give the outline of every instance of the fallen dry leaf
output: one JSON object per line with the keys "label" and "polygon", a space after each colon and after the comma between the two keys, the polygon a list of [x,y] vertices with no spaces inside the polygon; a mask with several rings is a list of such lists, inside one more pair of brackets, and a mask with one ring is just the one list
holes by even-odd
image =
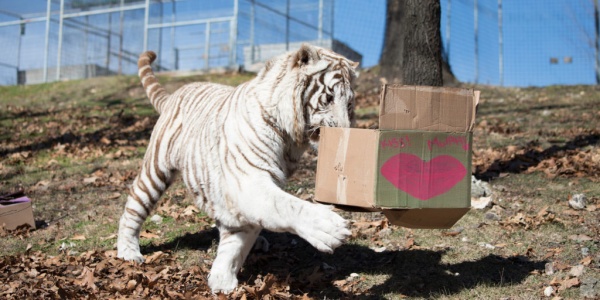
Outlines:
{"label": "fallen dry leaf", "polygon": [[83,179],[83,183],[86,184],[90,184],[96,182],[98,179],[98,177],[94,176],[90,177],[88,177]]}
{"label": "fallen dry leaf", "polygon": [[146,257],[145,263],[148,264],[150,264],[160,259],[161,258],[166,256],[166,254],[165,253],[161,251],[157,251],[151,255]]}
{"label": "fallen dry leaf", "polygon": [[307,293],[306,293],[302,296],[301,300],[311,300],[314,298],[309,297]]}
{"label": "fallen dry leaf", "polygon": [[154,238],[159,238],[160,236],[149,231],[150,230],[145,230],[140,233],[140,237],[145,238],[151,239]]}
{"label": "fallen dry leaf", "polygon": [[99,239],[103,240],[114,239],[118,237],[117,234],[112,234],[106,237],[102,237]]}
{"label": "fallen dry leaf", "polygon": [[120,198],[122,194],[117,192],[111,194],[106,198],[110,200],[111,200]]}
{"label": "fallen dry leaf", "polygon": [[78,234],[80,235],[74,235],[74,236],[69,239],[71,240],[86,240],[86,237],[84,235]]}
{"label": "fallen dry leaf", "polygon": [[103,136],[100,140],[100,142],[106,145],[110,145],[111,143],[111,142],[108,138],[104,137]]}
{"label": "fallen dry leaf", "polygon": [[578,234],[576,235],[571,235],[570,234],[569,239],[574,240],[578,242],[586,241],[590,241],[593,240],[592,238],[584,234]]}
{"label": "fallen dry leaf", "polygon": [[567,279],[561,282],[559,289],[559,290],[563,290],[568,289],[572,287],[575,287],[580,285],[580,280],[577,278],[569,278],[571,279]]}
{"label": "fallen dry leaf", "polygon": [[50,181],[48,180],[42,180],[38,182],[35,185],[35,186],[40,187],[45,187],[49,185],[50,183]]}
{"label": "fallen dry leaf", "polygon": [[83,270],[81,274],[78,278],[79,278],[79,280],[75,280],[75,283],[81,286],[83,286],[91,289],[95,291],[97,288],[96,283],[95,285],[96,280],[94,276],[94,271],[86,266]]}
{"label": "fallen dry leaf", "polygon": [[194,205],[190,205],[186,207],[181,215],[182,216],[191,216],[200,212],[200,210]]}
{"label": "fallen dry leaf", "polygon": [[593,260],[591,256],[587,256],[580,261],[580,262],[583,266],[587,266],[590,265]]}
{"label": "fallen dry leaf", "polygon": [[442,234],[444,236],[449,236],[453,237],[459,235],[462,231],[462,229],[458,230],[454,229],[455,230],[443,231]]}
{"label": "fallen dry leaf", "polygon": [[549,285],[553,286],[557,286],[561,285],[562,281],[560,280],[555,276],[550,282]]}

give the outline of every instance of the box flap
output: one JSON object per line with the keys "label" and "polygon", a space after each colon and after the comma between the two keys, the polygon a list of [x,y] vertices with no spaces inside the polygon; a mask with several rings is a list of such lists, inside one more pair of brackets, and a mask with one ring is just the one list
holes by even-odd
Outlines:
{"label": "box flap", "polygon": [[450,228],[464,215],[469,211],[469,208],[433,208],[429,209],[418,209],[394,210],[384,209],[383,212],[386,217],[392,224],[409,228],[430,229],[445,229]]}
{"label": "box flap", "polygon": [[479,100],[479,92],[468,89],[440,87],[397,85],[386,85],[382,86],[379,123],[379,129],[386,130],[417,130],[451,132],[468,132],[473,130],[476,106]]}
{"label": "box flap", "polygon": [[321,127],[320,132],[319,151],[316,178],[315,196],[316,200],[322,202],[371,208],[374,206],[375,172],[375,166],[377,157],[378,139],[379,134],[377,130],[341,128]]}

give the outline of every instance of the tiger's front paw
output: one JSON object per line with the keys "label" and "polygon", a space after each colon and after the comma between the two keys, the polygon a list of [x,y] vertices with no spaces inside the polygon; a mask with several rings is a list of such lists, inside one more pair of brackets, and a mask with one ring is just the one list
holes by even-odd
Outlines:
{"label": "tiger's front paw", "polygon": [[216,270],[213,269],[209,275],[208,280],[208,284],[211,289],[213,294],[219,293],[220,292],[226,294],[230,293],[237,287],[238,281],[235,274],[226,271]]}
{"label": "tiger's front paw", "polygon": [[137,248],[132,246],[129,244],[119,241],[117,244],[117,257],[123,259],[127,261],[133,261],[139,263],[143,263],[145,260],[139,249],[139,245]]}
{"label": "tiger's front paw", "polygon": [[311,208],[307,210],[305,215],[300,217],[296,226],[296,233],[320,251],[328,253],[332,253],[334,249],[341,245],[352,234],[348,227],[348,222],[336,213],[332,211],[333,207],[319,204],[308,204]]}
{"label": "tiger's front paw", "polygon": [[141,253],[139,252],[134,251],[130,249],[127,249],[122,251],[118,249],[118,253],[117,257],[123,259],[127,261],[133,261],[137,263],[142,263],[146,260],[145,259]]}

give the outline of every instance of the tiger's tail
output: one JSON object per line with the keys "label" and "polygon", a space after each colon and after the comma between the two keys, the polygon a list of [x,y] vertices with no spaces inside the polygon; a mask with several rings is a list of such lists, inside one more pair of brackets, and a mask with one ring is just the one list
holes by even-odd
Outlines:
{"label": "tiger's tail", "polygon": [[151,67],[151,63],[156,59],[157,55],[152,51],[146,51],[139,56],[138,63],[138,73],[142,84],[150,101],[159,114],[163,111],[164,105],[169,96],[165,89],[161,86],[156,77]]}

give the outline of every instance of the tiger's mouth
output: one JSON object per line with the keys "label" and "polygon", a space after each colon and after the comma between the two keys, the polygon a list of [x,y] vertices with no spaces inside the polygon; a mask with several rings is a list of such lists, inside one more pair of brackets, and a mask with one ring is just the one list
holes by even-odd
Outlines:
{"label": "tiger's mouth", "polygon": [[318,127],[311,132],[309,136],[309,139],[314,142],[318,142],[320,137],[320,127]]}

